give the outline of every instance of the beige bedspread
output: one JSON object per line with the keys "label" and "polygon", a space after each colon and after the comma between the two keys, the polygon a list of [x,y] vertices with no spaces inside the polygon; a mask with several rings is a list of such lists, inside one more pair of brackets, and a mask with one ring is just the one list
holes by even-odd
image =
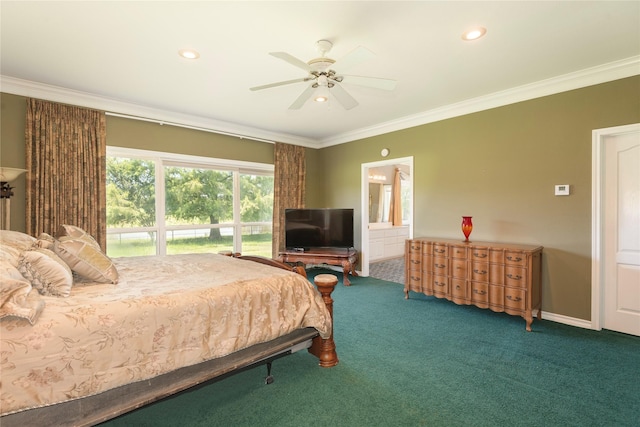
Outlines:
{"label": "beige bedspread", "polygon": [[223,356],[251,345],[271,340],[299,328],[315,327],[325,339],[331,331],[331,319],[320,295],[308,280],[297,274],[256,263],[213,254],[198,254],[115,259],[121,281],[117,284],[74,284],[69,298],[43,297],[46,303],[43,313],[34,326],[23,319],[7,318],[0,320],[0,410],[2,414],[55,403],[101,392],[117,386],[153,377],[180,367]]}

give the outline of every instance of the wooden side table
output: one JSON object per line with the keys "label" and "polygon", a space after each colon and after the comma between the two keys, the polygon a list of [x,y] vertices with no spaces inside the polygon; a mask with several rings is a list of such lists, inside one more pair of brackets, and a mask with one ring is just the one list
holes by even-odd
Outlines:
{"label": "wooden side table", "polygon": [[347,249],[345,248],[320,248],[307,251],[285,251],[279,253],[279,261],[290,263],[295,263],[299,262],[305,264],[324,264],[342,266],[343,270],[343,282],[344,286],[350,286],[350,282],[348,276],[350,272],[354,277],[358,277],[354,267],[358,258],[358,254],[356,250],[352,248]]}

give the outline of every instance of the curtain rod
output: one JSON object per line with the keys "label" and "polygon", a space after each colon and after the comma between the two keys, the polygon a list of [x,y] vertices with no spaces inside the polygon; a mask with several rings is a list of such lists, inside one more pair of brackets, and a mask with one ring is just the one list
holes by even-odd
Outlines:
{"label": "curtain rod", "polygon": [[268,143],[275,144],[275,141],[256,137],[233,133],[202,127],[161,120],[129,115],[125,114],[110,112],[105,112],[106,115],[116,117],[148,122],[155,123],[162,125],[167,125],[212,133],[220,134],[227,136],[236,137],[240,139],[246,139]]}

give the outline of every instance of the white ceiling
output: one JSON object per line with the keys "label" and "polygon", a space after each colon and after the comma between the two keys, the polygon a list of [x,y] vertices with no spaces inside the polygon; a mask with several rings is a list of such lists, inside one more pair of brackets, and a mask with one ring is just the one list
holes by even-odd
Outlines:
{"label": "white ceiling", "polygon": [[[314,147],[331,145],[465,113],[640,73],[640,2],[522,1],[501,2],[365,1],[230,2],[210,1],[192,2],[56,1],[0,1],[1,59],[2,91],[238,134],[257,139],[274,140]],[[328,105],[308,101],[298,112],[287,109],[308,84],[300,83],[253,92],[248,87],[304,77],[306,72],[268,54],[282,50],[304,61],[317,57],[316,40],[329,39],[334,45],[328,57],[338,60],[360,45],[376,53],[376,58],[338,73],[391,78],[399,82],[393,92],[342,84],[360,105],[348,111],[332,100]],[[473,42],[462,41],[461,33],[476,24],[487,28],[486,37]],[[177,56],[180,48],[195,48],[202,57],[192,62]]]}

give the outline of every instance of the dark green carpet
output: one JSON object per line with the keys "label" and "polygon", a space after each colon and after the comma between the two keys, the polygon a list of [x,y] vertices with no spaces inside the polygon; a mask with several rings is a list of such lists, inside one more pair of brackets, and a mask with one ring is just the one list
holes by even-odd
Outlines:
{"label": "dark green carpet", "polygon": [[[413,293],[410,300],[405,300],[402,285],[371,278],[354,278],[351,287],[343,287],[340,281],[334,293],[335,338],[340,365],[328,369],[318,367],[316,359],[305,351],[275,361],[273,366],[274,384],[264,385],[266,367],[258,367],[151,405],[104,424],[109,426],[434,426],[640,426],[640,338],[606,331],[596,332],[545,321],[534,321],[532,333],[526,333],[524,319],[466,306],[458,306],[448,301]],[[328,270],[310,270],[310,277]]]}

